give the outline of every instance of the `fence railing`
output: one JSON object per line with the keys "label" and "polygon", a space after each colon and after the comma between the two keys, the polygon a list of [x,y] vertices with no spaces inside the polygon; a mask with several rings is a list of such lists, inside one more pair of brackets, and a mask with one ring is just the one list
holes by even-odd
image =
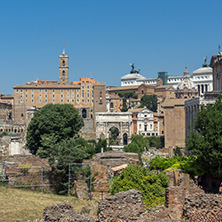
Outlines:
{"label": "fence railing", "polygon": [[[13,162],[0,162],[0,184],[6,184],[9,186],[16,188],[28,188],[36,190],[43,192],[48,192],[52,191],[53,187],[61,185],[51,179],[52,174],[51,167],[47,166],[17,166],[17,164]],[[92,167],[91,163],[73,163],[68,165],[68,171],[67,184],[68,195],[70,196],[71,189],[74,187],[75,182],[81,183],[86,183],[90,201],[92,198],[92,192],[99,193],[99,199],[103,199],[105,195],[108,191],[93,190],[92,179]]]}

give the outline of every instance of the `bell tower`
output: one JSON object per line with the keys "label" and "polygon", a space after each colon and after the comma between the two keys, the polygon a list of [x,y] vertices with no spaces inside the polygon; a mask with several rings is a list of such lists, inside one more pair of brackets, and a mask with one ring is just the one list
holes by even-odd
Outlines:
{"label": "bell tower", "polygon": [[64,47],[63,52],[59,57],[59,83],[62,84],[67,84],[69,83],[69,79],[68,70],[69,70],[68,63],[68,57],[69,59],[68,55],[65,54],[65,49]]}

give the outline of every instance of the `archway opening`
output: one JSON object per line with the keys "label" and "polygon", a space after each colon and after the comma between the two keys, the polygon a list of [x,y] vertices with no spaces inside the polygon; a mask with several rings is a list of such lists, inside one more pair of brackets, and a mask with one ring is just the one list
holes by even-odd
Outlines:
{"label": "archway opening", "polygon": [[109,129],[110,133],[109,141],[110,145],[118,145],[119,143],[119,138],[118,140],[119,133],[119,129],[118,128],[113,126],[113,127]]}
{"label": "archway opening", "polygon": [[126,133],[124,133],[123,136],[123,145],[127,145],[128,143],[128,137]]}

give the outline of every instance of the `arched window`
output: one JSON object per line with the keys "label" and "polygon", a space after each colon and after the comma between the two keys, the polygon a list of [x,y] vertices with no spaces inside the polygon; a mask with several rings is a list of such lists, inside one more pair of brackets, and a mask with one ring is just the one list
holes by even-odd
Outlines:
{"label": "arched window", "polygon": [[82,110],[82,117],[85,118],[87,117],[87,112],[85,108]]}
{"label": "arched window", "polygon": [[115,106],[113,106],[113,102],[110,103],[110,107],[111,109]]}
{"label": "arched window", "polygon": [[62,65],[65,66],[65,61],[63,59]]}
{"label": "arched window", "polygon": [[65,71],[64,72],[63,70],[62,75],[65,76]]}

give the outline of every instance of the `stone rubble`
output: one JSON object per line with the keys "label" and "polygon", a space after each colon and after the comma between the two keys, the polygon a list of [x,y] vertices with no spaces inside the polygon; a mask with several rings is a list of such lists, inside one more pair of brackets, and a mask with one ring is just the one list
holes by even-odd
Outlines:
{"label": "stone rubble", "polygon": [[43,217],[44,222],[72,222],[76,221],[81,222],[95,222],[95,219],[93,218],[89,215],[81,215],[74,212],[72,206],[68,202],[66,203],[62,203],[46,207],[44,210]]}

